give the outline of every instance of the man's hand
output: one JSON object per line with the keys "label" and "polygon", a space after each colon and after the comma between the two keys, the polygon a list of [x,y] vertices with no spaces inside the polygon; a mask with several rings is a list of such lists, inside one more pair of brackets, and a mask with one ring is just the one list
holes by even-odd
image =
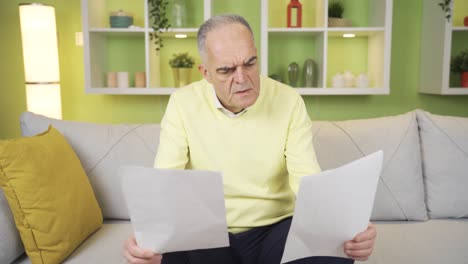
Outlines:
{"label": "man's hand", "polygon": [[364,261],[368,259],[371,254],[373,250],[377,233],[375,226],[370,222],[366,230],[356,235],[352,240],[345,242],[344,247],[345,254],[349,257],[355,260],[360,261]]}
{"label": "man's hand", "polygon": [[161,254],[156,254],[149,250],[147,250],[140,248],[137,244],[134,236],[132,234],[132,236],[128,238],[125,242],[123,252],[123,254],[126,259],[128,263],[135,264],[161,264],[162,256]]}

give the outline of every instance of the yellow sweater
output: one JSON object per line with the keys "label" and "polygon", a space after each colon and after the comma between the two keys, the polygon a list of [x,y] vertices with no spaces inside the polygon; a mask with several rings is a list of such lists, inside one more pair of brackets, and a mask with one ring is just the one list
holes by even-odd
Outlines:
{"label": "yellow sweater", "polygon": [[169,101],[162,123],[159,148],[156,156],[155,167],[220,171],[223,175],[225,202],[229,231],[235,233],[247,230],[254,227],[272,224],[292,215],[300,177],[316,173],[320,171],[313,149],[311,123],[301,96],[293,88],[262,76],[260,93],[255,104],[248,108],[246,112],[234,118],[229,117],[216,108],[214,101],[214,91],[212,85],[205,80],[198,81],[173,93]]}

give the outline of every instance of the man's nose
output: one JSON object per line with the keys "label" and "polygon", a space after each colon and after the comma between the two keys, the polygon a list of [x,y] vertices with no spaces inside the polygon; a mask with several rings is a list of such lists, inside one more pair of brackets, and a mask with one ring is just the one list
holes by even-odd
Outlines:
{"label": "man's nose", "polygon": [[235,75],[234,77],[236,82],[239,83],[245,83],[247,79],[247,75],[246,70],[244,66],[239,66],[237,67],[236,68]]}

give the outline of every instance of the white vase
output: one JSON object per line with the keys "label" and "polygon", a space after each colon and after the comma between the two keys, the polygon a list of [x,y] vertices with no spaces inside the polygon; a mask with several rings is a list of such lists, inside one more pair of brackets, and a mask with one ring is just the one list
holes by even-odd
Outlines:
{"label": "white vase", "polygon": [[332,80],[332,87],[335,88],[343,88],[344,86],[344,80],[343,75],[338,72],[339,73],[335,74]]}
{"label": "white vase", "polygon": [[367,75],[364,73],[362,73],[357,76],[355,81],[356,85],[356,87],[363,88],[368,88],[369,86],[369,81]]}
{"label": "white vase", "polygon": [[186,22],[187,15],[186,14],[186,7],[185,0],[174,0],[174,1],[171,12],[171,26],[176,28],[180,28],[187,27]]}
{"label": "white vase", "polygon": [[347,70],[348,71],[345,71],[343,75],[344,81],[344,87],[353,87],[354,83],[354,76],[351,72]]}

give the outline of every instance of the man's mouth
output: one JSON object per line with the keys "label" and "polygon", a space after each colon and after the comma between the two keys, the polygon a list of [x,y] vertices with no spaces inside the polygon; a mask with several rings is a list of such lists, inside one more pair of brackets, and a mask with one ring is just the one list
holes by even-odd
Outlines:
{"label": "man's mouth", "polygon": [[244,90],[243,90],[235,92],[235,94],[239,94],[240,95],[248,93],[250,90],[251,89],[246,89]]}

